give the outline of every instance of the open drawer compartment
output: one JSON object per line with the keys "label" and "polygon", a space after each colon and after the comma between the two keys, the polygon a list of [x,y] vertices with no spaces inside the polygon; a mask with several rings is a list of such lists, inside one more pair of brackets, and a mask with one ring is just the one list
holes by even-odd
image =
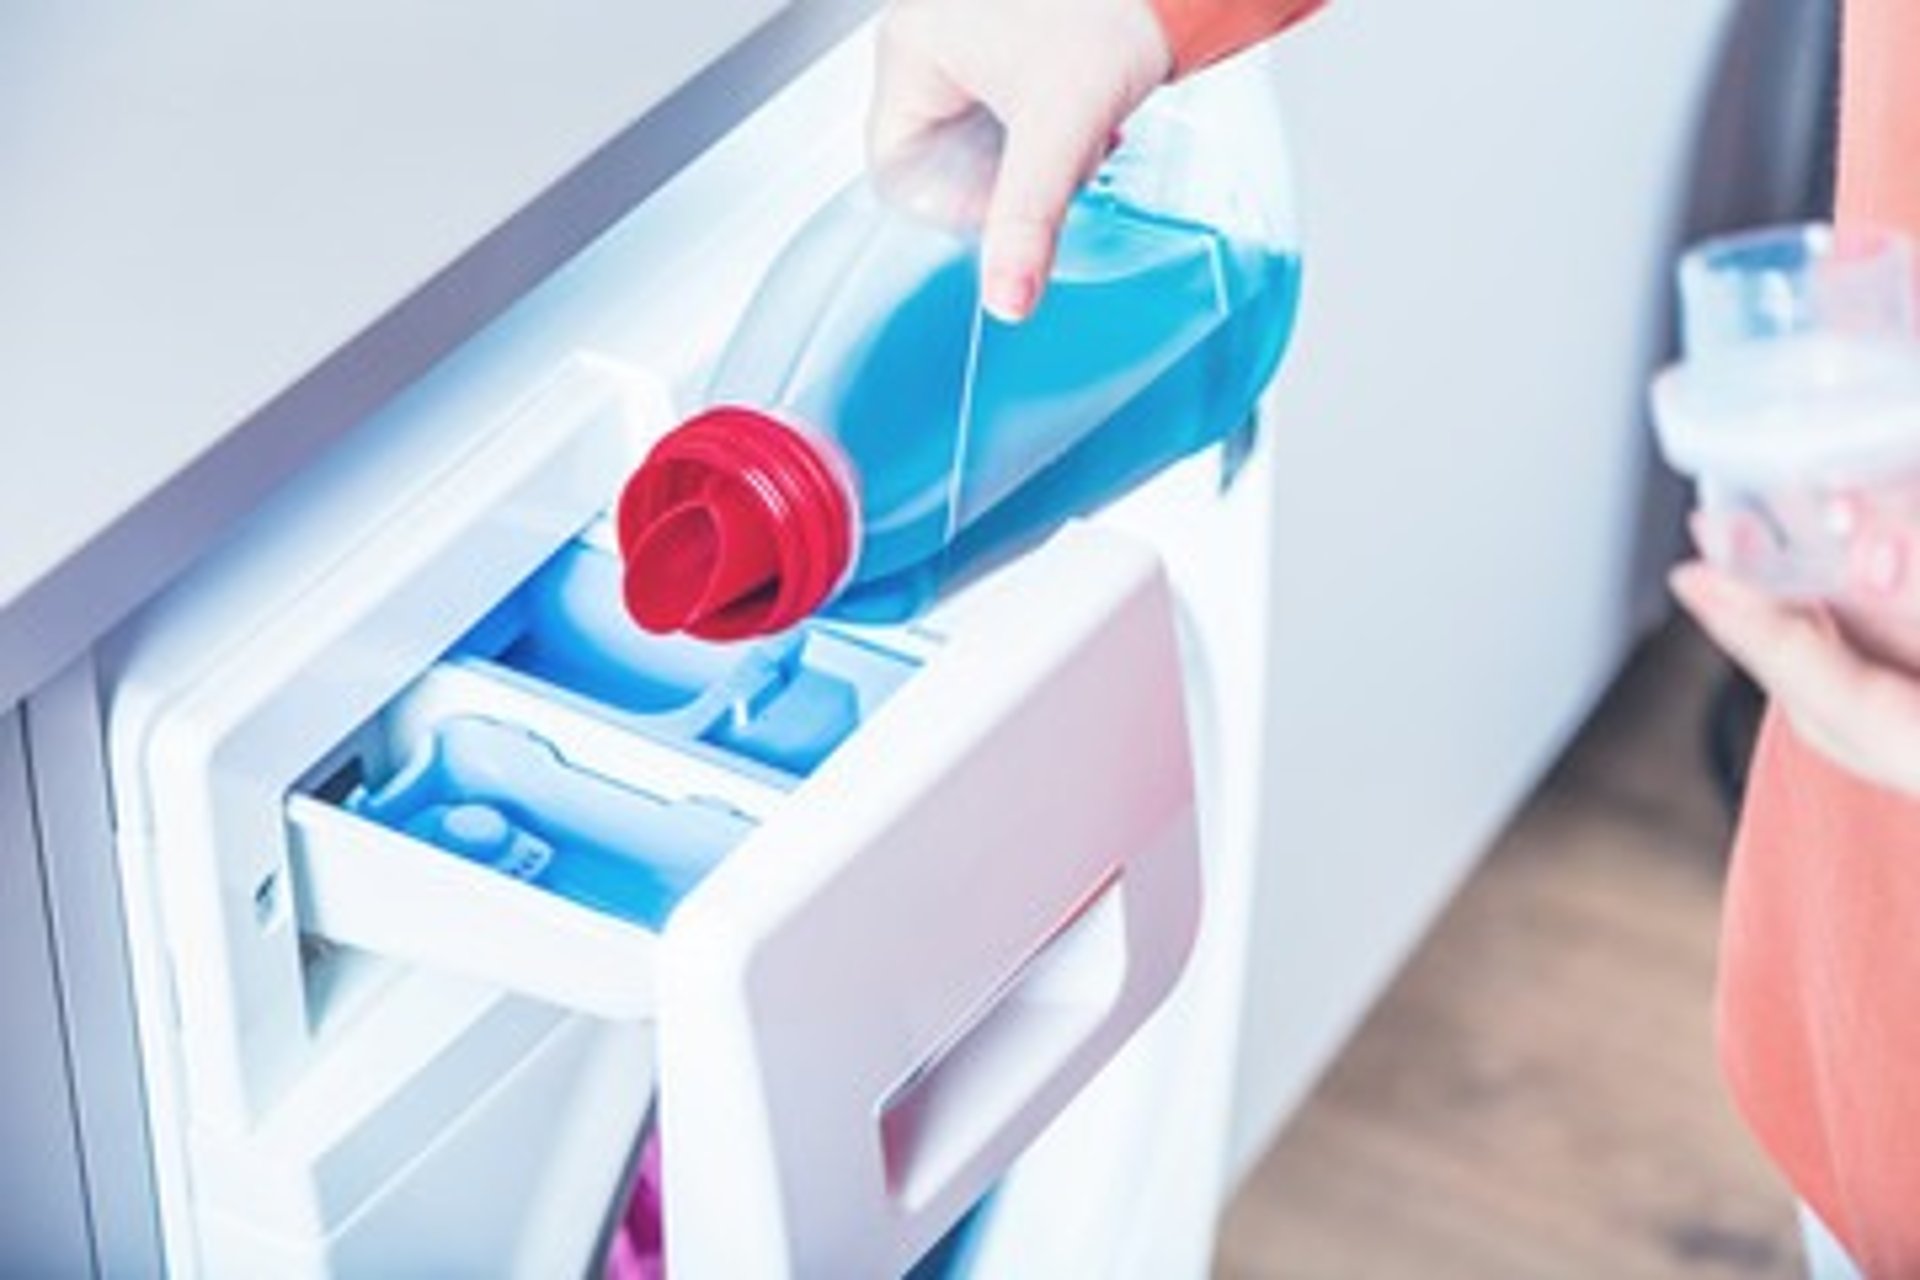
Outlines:
{"label": "open drawer compartment", "polygon": [[287,802],[293,871],[303,932],[338,943],[461,973],[600,1016],[628,1019],[652,1013],[655,938],[676,904],[756,823],[754,812],[779,795],[748,782],[706,777],[700,764],[519,695],[460,668],[436,668],[354,739],[345,760]]}
{"label": "open drawer compartment", "polygon": [[639,632],[618,603],[618,561],[588,538],[565,545],[439,662],[329,756],[287,800],[293,870],[302,931],[335,943],[432,965],[599,1016],[628,1019],[652,1014],[655,938],[680,900],[917,669],[936,641],[902,633],[896,645],[812,628],[760,642],[723,647]]}
{"label": "open drawer compartment", "polygon": [[[950,1227],[1157,1006],[1182,970],[1200,909],[1194,792],[1172,601],[1157,559],[1140,544],[1078,524],[909,628],[871,632],[812,626],[765,643],[720,649],[638,637],[618,613],[595,523],[634,440],[668,419],[663,400],[598,367],[576,369],[379,521],[358,520],[246,630],[179,628],[191,672],[154,657],[151,723],[138,734],[172,967],[187,1104],[202,1129],[244,1147],[326,1055],[382,1056],[368,1009],[430,973],[597,1016],[656,1023],[672,1266],[681,1275],[898,1274]],[[353,984],[357,1006],[315,1010],[335,986],[309,980],[310,956],[361,956],[391,979]]]}

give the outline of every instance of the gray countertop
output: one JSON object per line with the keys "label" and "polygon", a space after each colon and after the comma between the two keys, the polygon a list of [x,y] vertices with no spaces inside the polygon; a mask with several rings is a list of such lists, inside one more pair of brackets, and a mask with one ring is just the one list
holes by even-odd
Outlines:
{"label": "gray countertop", "polygon": [[871,9],[873,0],[706,0],[698,5],[567,0],[530,7],[503,0],[394,6],[355,0],[326,7],[262,10],[237,3],[103,15],[86,6],[29,7],[0,19],[0,350],[0,421],[8,459],[0,471],[0,711],[32,689],[190,563],[285,478],[602,231]]}

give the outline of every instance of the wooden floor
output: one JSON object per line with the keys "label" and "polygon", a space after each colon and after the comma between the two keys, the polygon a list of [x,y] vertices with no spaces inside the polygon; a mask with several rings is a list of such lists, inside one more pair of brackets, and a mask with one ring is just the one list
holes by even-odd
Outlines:
{"label": "wooden floor", "polygon": [[1715,661],[1691,632],[1673,631],[1645,651],[1574,750],[1469,885],[1307,1106],[1245,1185],[1226,1222],[1215,1273],[1223,1280],[1536,1280],[1540,1278],[1793,1277],[1801,1273],[1789,1201],[1742,1131],[1719,1090],[1711,1057],[1710,992],[1726,825],[1699,764],[1699,720]]}

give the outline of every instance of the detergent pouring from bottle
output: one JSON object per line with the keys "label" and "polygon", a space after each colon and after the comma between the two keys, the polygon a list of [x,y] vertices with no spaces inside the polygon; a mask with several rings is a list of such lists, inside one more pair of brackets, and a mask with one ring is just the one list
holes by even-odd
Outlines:
{"label": "detergent pouring from bottle", "polygon": [[1128,125],[1114,153],[1068,208],[1053,274],[1039,308],[1022,324],[1000,323],[979,306],[977,235],[951,210],[955,183],[991,171],[992,124],[976,120],[911,165],[851,185],[804,226],[771,267],[720,361],[702,411],[660,440],[628,484],[618,509],[627,609],[643,628],[725,641],[779,632],[817,613],[855,621],[901,621],[926,607],[949,585],[1245,427],[1289,340],[1298,303],[1300,268],[1286,196],[1287,159],[1259,78],[1213,74],[1158,94]]}

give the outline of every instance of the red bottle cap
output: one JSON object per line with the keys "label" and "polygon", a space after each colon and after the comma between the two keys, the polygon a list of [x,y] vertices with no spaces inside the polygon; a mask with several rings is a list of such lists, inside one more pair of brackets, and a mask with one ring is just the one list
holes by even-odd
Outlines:
{"label": "red bottle cap", "polygon": [[618,536],[624,560],[624,599],[629,613],[642,628],[657,633],[685,632],[708,640],[731,640],[775,633],[797,624],[824,603],[840,584],[853,555],[853,501],[836,465],[806,436],[758,410],[728,406],[702,412],[660,439],[629,481],[618,506]]}

